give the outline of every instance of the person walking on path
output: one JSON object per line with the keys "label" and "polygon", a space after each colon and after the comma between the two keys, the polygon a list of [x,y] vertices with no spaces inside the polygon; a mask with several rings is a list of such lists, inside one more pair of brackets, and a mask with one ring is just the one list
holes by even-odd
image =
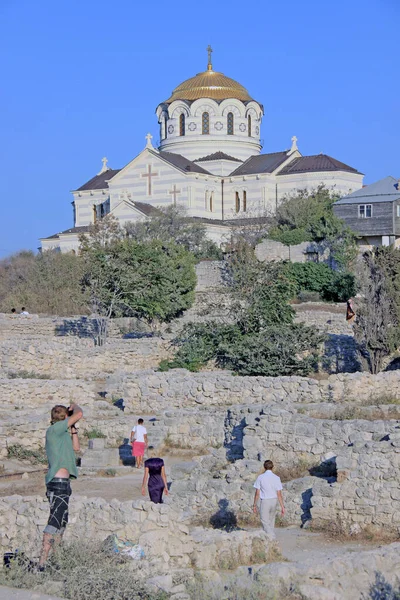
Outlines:
{"label": "person walking on path", "polygon": [[257,513],[259,499],[260,501],[260,506],[259,510],[263,529],[271,541],[276,539],[274,530],[277,500],[281,508],[281,515],[284,516],[285,511],[282,493],[282,484],[280,478],[272,472],[274,466],[271,460],[264,461],[264,473],[258,476],[254,484],[255,492],[253,507],[253,512]]}
{"label": "person walking on path", "polygon": [[164,492],[168,496],[168,488],[163,458],[155,457],[151,457],[145,461],[144,465],[145,469],[142,486],[142,494],[144,497],[147,480],[148,480],[148,489],[150,500],[154,503],[163,503],[162,497]]}
{"label": "person walking on path", "polygon": [[143,463],[144,452],[148,444],[147,431],[143,424],[143,419],[139,418],[136,426],[132,428],[130,440],[131,444],[133,444],[132,449],[132,454],[135,458],[137,468],[141,467]]}
{"label": "person walking on path", "polygon": [[[83,415],[82,409],[77,404],[73,404],[68,408],[62,405],[55,405],[51,411],[51,424],[46,433],[46,442],[45,446],[48,462],[48,471],[45,478],[46,486],[46,495],[50,504],[50,515],[43,533],[43,539],[41,553],[39,561],[39,569],[43,569],[51,549],[55,547],[60,543],[68,521],[68,509],[71,492],[70,479],[78,477],[74,450],[78,449],[79,443],[74,425],[80,420]],[[70,435],[69,427],[73,430]]]}

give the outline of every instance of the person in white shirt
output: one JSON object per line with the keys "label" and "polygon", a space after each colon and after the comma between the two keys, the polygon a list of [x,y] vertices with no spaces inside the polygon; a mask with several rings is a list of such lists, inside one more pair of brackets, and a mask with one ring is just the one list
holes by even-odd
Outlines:
{"label": "person in white shirt", "polygon": [[131,444],[133,444],[132,449],[132,455],[136,458],[135,462],[138,469],[141,467],[143,462],[144,452],[148,444],[147,431],[143,424],[144,422],[142,418],[138,418],[138,423],[132,430],[130,440]]}
{"label": "person in white shirt", "polygon": [[259,499],[260,501],[260,516],[263,529],[271,541],[277,538],[274,532],[276,509],[277,501],[279,501],[282,517],[285,513],[285,511],[282,493],[282,484],[280,478],[272,472],[274,466],[271,460],[264,461],[264,473],[258,476],[254,484],[255,492],[253,507],[253,512],[257,513]]}

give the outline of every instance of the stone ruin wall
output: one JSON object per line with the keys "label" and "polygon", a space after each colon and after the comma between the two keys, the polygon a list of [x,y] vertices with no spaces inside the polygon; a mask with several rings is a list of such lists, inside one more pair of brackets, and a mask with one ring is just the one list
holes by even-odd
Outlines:
{"label": "stone ruin wall", "polygon": [[320,479],[313,487],[311,501],[312,505],[311,514],[313,520],[316,524],[337,523],[350,526],[353,533],[357,533],[360,529],[372,524],[387,529],[397,530],[400,534],[400,489],[398,477],[400,466],[400,429],[398,425],[394,430],[382,440],[365,442],[359,441],[340,450],[336,459],[337,469],[337,481],[330,483]]}
{"label": "stone ruin wall", "polygon": [[[72,526],[67,528],[65,536],[69,540],[84,538],[102,541],[112,534],[139,544],[143,548],[146,558],[151,561],[157,573],[169,573],[171,569],[194,568],[202,570],[223,568],[229,561],[238,564],[250,564],[255,561],[252,555],[262,547],[268,551],[268,541],[263,531],[239,531],[228,534],[222,531],[215,531],[201,527],[191,528],[188,517],[177,508],[167,504],[157,505],[145,500],[139,500],[132,502],[121,502],[115,499],[109,503],[100,498],[89,499],[72,496],[69,522]],[[21,546],[36,551],[40,547],[43,528],[48,521],[48,501],[40,497],[30,497],[13,496],[0,498],[0,546],[3,551],[9,551]]]}
{"label": "stone ruin wall", "polygon": [[0,343],[0,373],[27,371],[38,375],[45,376],[49,379],[64,379],[80,378],[84,379],[99,378],[119,370],[138,370],[157,367],[160,361],[170,357],[170,351],[167,343],[160,338],[130,339],[112,340],[103,347],[95,347],[90,339],[83,339],[66,337],[50,340],[25,340],[21,342],[15,339],[6,341]]}

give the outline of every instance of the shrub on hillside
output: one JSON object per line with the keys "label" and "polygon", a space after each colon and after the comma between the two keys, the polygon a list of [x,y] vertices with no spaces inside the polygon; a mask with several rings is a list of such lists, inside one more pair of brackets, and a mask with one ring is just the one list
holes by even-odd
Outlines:
{"label": "shrub on hillside", "polygon": [[343,302],[354,296],[356,292],[356,284],[354,275],[347,272],[337,272],[331,269],[327,264],[323,263],[305,262],[307,263],[286,263],[285,268],[287,276],[295,285],[298,297],[303,292],[317,292],[325,301],[339,302]]}
{"label": "shrub on hillside", "polygon": [[248,375],[279,376],[294,375],[305,376],[317,366],[317,352],[323,338],[314,328],[299,324],[288,326],[280,326],[268,327],[256,335],[247,335],[235,340],[234,344],[221,343],[218,348],[217,361],[222,365],[240,375]]}

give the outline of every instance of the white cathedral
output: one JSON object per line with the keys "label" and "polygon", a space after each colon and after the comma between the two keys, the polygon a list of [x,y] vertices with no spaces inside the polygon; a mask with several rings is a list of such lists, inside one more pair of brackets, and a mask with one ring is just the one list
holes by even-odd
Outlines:
{"label": "white cathedral", "polygon": [[153,147],[151,134],[146,135],[147,143],[142,152],[121,169],[108,168],[106,157],[102,159],[103,165],[99,173],[73,192],[74,227],[40,240],[43,250],[53,248],[65,252],[79,250],[79,234],[86,231],[90,224],[110,213],[122,223],[147,219],[158,207],[179,204],[186,208],[188,215],[199,218],[205,223],[209,237],[219,244],[230,229],[234,220],[265,214],[273,214],[281,198],[297,189],[314,188],[322,183],[344,195],[362,188],[363,173],[325,154],[303,156],[297,146],[297,138],[293,136],[290,149],[277,152],[262,154],[261,125],[264,112],[262,104],[252,98],[246,89],[236,81],[212,69],[211,50],[208,46],[208,69],[185,81],[176,87],[169,98],[158,105],[156,112],[160,128],[160,143],[158,148]]}

